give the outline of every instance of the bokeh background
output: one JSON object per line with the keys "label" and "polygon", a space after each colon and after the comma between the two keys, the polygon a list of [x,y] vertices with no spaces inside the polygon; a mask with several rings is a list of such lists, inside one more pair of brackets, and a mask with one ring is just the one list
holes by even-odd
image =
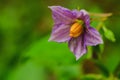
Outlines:
{"label": "bokeh background", "polygon": [[[120,1],[118,0],[0,0],[0,80],[120,80]],[[78,61],[75,60],[75,56],[73,54],[68,48],[67,44],[63,43],[62,44],[54,42],[48,42],[52,28],[53,25],[52,14],[48,6],[52,6],[53,5],[58,5],[72,9],[81,8],[85,9],[90,12],[101,13],[113,13],[113,14],[105,23],[107,28],[111,30],[114,34],[116,39],[116,42],[112,42],[103,36],[104,42],[104,44],[102,48],[102,52],[97,51],[97,49],[93,47],[94,53],[90,59],[89,55],[90,56],[92,51],[88,50],[90,51],[85,55],[81,57]]]}

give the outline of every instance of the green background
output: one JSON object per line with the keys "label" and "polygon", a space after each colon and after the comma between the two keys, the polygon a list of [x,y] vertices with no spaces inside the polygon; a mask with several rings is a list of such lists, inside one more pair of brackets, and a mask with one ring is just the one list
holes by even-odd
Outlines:
{"label": "green background", "polygon": [[[120,1],[118,0],[0,0],[0,80],[119,80],[120,78]],[[77,61],[76,62],[75,57],[73,53],[69,51],[68,45],[64,43],[48,42],[51,32],[53,26],[53,22],[51,10],[47,7],[49,6],[53,6],[54,5],[58,5],[71,9],[75,9],[79,7],[81,9],[85,9],[90,12],[99,13],[113,13],[113,14],[105,23],[107,28],[111,30],[114,34],[116,39],[116,42],[112,42],[103,36],[104,43],[105,44],[100,46],[102,46],[102,50],[103,51],[99,52],[96,47],[89,47],[93,49],[94,53],[93,55],[91,50],[90,48],[89,53],[83,56]],[[92,55],[94,56],[92,58],[88,57]],[[98,57],[100,57],[99,59],[98,61]],[[101,34],[103,34],[102,31]],[[95,25],[94,23],[93,26]]]}

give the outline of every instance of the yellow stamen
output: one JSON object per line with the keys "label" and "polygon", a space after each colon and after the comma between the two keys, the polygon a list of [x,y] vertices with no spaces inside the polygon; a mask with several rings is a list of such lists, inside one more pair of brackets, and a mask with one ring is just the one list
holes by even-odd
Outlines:
{"label": "yellow stamen", "polygon": [[71,26],[70,31],[69,37],[70,36],[71,37],[75,37],[73,38],[80,36],[83,31],[83,28],[82,23],[78,22],[76,22]]}

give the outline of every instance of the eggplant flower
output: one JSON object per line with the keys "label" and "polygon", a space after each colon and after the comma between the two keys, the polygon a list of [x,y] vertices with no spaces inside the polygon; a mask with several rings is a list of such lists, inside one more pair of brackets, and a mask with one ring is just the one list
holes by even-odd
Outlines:
{"label": "eggplant flower", "polygon": [[79,11],[77,10],[70,10],[66,8],[59,6],[52,6],[48,7],[52,10],[52,16],[54,21],[54,25],[51,36],[49,40],[49,41],[62,42],[67,42],[70,49],[74,54],[76,56],[76,60],[78,60],[81,56],[87,52],[87,46],[95,46],[99,44],[103,43],[103,42],[100,35],[98,31],[90,26],[90,17],[88,13],[88,12],[83,9]]}

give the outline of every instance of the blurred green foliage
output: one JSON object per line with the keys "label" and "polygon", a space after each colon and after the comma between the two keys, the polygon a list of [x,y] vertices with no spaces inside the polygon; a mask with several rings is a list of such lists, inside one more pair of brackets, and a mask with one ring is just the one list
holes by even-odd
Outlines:
{"label": "blurred green foliage", "polygon": [[[120,17],[120,7],[119,5],[120,1],[116,0],[0,0],[0,80],[119,80],[120,78],[120,23],[119,25]],[[76,62],[75,57],[73,54],[68,48],[67,44],[63,43],[63,44],[52,42],[48,42],[48,41],[53,24],[53,22],[51,12],[47,7],[53,5],[60,5],[71,9],[75,9],[79,7],[80,9],[84,8],[90,12],[100,13],[104,12],[105,13],[113,13],[113,15],[106,21],[105,22],[106,27],[101,32],[102,35],[104,40],[104,45],[100,45],[95,47],[88,47],[88,53],[83,56],[77,61]],[[98,22],[94,22],[93,21],[92,26],[97,26]],[[114,41],[116,38],[116,42],[112,43],[114,42],[108,41],[110,40]],[[105,36],[103,36],[103,31],[105,32]],[[99,51],[99,48],[96,47],[101,47]],[[90,49],[92,48],[93,50]]]}

